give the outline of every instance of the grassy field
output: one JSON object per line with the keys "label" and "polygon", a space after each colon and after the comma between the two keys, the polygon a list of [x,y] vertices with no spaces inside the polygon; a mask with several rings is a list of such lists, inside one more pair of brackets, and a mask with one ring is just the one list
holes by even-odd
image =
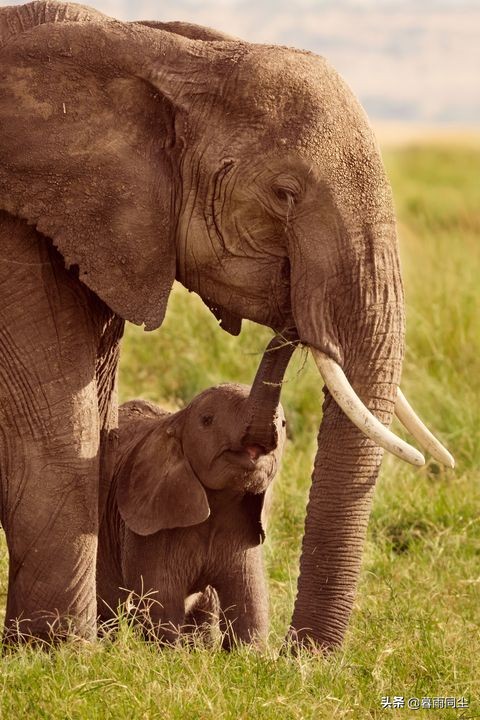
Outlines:
{"label": "grassy field", "polygon": [[[444,440],[457,459],[457,470],[445,472],[433,463],[417,471],[388,456],[384,461],[375,501],[356,604],[345,646],[328,659],[305,654],[295,658],[278,654],[292,609],[305,505],[320,413],[319,379],[309,359],[297,350],[283,394],[291,435],[276,492],[272,521],[265,548],[271,589],[272,630],[268,651],[260,655],[245,648],[228,654],[207,649],[159,651],[139,641],[126,625],[115,644],[107,639],[88,646],[68,644],[48,654],[25,648],[2,659],[0,717],[90,720],[99,718],[205,720],[209,719],[350,718],[480,718],[480,479],[480,243],[479,148],[406,146],[385,152],[394,189],[400,226],[402,256],[408,309],[408,347],[403,386],[418,410]],[[226,380],[250,381],[269,332],[246,323],[240,339],[223,334],[199,299],[178,288],[172,296],[164,326],[152,335],[128,326],[123,351],[120,381],[121,399],[142,396],[176,408],[207,385]],[[467,697],[469,709],[381,709],[383,696],[411,698]],[[4,549],[0,572],[3,593],[6,586],[6,560]]]}

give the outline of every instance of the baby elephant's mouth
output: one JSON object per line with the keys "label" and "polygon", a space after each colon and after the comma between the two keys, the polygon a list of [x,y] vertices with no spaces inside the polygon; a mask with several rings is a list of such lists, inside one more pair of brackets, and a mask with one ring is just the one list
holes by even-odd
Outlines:
{"label": "baby elephant's mouth", "polygon": [[224,454],[229,463],[239,466],[246,470],[254,470],[262,459],[269,455],[268,451],[262,445],[249,443],[234,449],[229,449],[224,452]]}
{"label": "baby elephant's mouth", "polygon": [[277,468],[277,460],[274,451],[268,451],[263,445],[249,442],[224,450],[222,454],[222,471],[225,482],[221,487],[227,487],[241,493],[248,492],[254,494],[264,492],[275,475]]}
{"label": "baby elephant's mouth", "polygon": [[258,444],[248,444],[243,447],[243,451],[247,454],[252,461],[255,462],[263,455],[267,454],[266,448]]}

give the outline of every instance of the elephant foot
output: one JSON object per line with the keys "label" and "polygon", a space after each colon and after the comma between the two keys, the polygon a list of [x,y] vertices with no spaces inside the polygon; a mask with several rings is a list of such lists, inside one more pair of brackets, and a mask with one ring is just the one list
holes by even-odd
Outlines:
{"label": "elephant foot", "polygon": [[[67,641],[92,641],[96,636],[96,605],[93,599],[95,594],[90,592],[84,580],[91,580],[93,590],[94,577],[81,579],[70,588],[64,587],[63,598],[56,585],[58,578],[49,578],[48,586],[44,581],[30,583],[31,568],[28,562],[25,573],[19,571],[9,587],[3,637],[4,646],[31,644],[47,647],[51,647]],[[94,561],[94,558],[79,558],[79,565],[87,565]]]}
{"label": "elephant foot", "polygon": [[215,589],[208,585],[204,591],[189,597],[186,604],[186,610],[185,623],[182,629],[182,637],[188,642],[194,644],[199,641],[204,644],[211,645],[220,637],[219,626],[220,604],[219,598]]}
{"label": "elephant foot", "polygon": [[87,643],[94,639],[95,633],[90,622],[82,625],[78,623],[78,618],[73,619],[63,618],[58,615],[48,614],[43,615],[39,614],[35,619],[26,619],[18,618],[5,623],[2,641],[2,647],[3,653],[13,650],[20,645],[27,644],[47,651],[65,642],[81,644]]}
{"label": "elephant foot", "polygon": [[321,642],[313,638],[306,629],[300,631],[290,626],[279,654],[284,656],[288,655],[296,657],[304,653],[311,655],[325,656],[337,649],[340,645],[330,645]]}

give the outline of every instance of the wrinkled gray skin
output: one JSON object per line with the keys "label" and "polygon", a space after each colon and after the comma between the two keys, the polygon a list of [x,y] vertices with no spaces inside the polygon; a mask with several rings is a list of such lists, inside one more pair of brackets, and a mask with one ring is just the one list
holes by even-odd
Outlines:
{"label": "wrinkled gray skin", "polygon": [[[73,616],[76,631],[88,636],[95,631],[94,569],[98,523],[106,496],[112,458],[108,439],[116,421],[114,380],[122,318],[155,329],[161,324],[174,277],[200,295],[230,333],[237,333],[244,317],[280,331],[291,326],[303,342],[324,352],[339,363],[362,400],[386,425],[391,419],[403,360],[404,304],[391,193],[375,140],[361,107],[343,81],[322,57],[293,49],[245,43],[196,26],[120,23],[82,6],[44,3],[0,10],[0,126],[0,250],[1,254],[0,367],[3,519],[11,556],[7,627],[19,616],[30,618],[27,629],[40,637],[45,631],[45,611]],[[295,640],[329,648],[342,642],[353,603],[365,534],[382,452],[349,422],[327,392],[306,519],[297,596],[290,634]]]}
{"label": "wrinkled gray skin", "polygon": [[285,419],[280,405],[275,411],[276,445],[267,454],[256,445],[242,444],[244,433],[243,417],[249,389],[245,386],[226,384],[203,391],[184,410],[171,414],[146,401],[138,400],[125,403],[119,410],[119,447],[106,510],[100,527],[97,570],[98,611],[102,620],[111,619],[118,604],[127,601],[128,591],[133,591],[137,617],[143,618],[142,609],[150,603],[148,631],[162,641],[174,641],[185,622],[185,601],[189,595],[205,591],[209,585],[218,593],[221,631],[225,632],[224,647],[230,647],[235,640],[256,643],[265,639],[268,627],[268,601],[261,549],[264,532],[261,519],[265,494],[277,471],[285,439]]}

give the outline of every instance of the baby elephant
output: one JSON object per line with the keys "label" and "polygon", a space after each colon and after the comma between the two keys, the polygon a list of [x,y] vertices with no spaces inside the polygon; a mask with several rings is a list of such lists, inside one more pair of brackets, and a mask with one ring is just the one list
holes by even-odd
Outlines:
{"label": "baby elephant", "polygon": [[224,634],[223,646],[229,648],[235,640],[258,643],[265,639],[268,627],[268,601],[261,546],[264,536],[263,518],[265,495],[278,469],[285,438],[285,418],[279,402],[280,384],[294,346],[282,344],[276,337],[265,353],[252,388],[235,384],[224,384],[202,391],[187,407],[175,413],[169,413],[146,401],[134,400],[121,405],[119,416],[119,446],[106,511],[100,528],[97,570],[97,589],[100,618],[106,620],[114,617],[118,604],[126,601],[130,591],[139,597],[140,611],[147,607],[151,630],[161,642],[174,642],[185,623],[185,601],[190,594],[202,592],[209,586],[206,597],[214,591],[220,606],[220,628]]}

